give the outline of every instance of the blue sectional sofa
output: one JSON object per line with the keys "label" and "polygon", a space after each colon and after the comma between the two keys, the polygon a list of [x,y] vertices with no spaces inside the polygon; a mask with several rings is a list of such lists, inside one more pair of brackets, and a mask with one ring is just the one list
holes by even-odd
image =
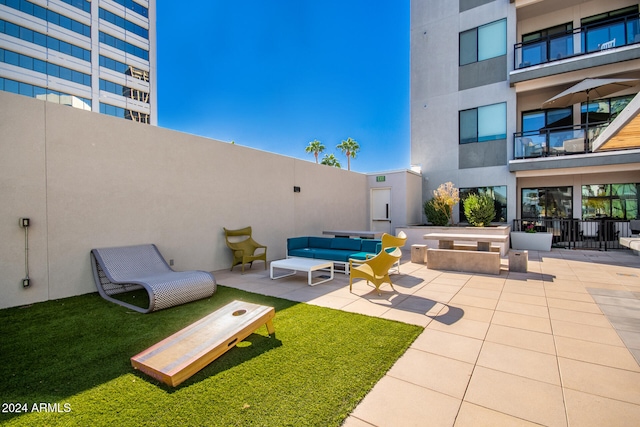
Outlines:
{"label": "blue sectional sofa", "polygon": [[348,274],[349,259],[365,260],[368,255],[372,256],[377,254],[381,249],[381,240],[377,239],[341,238],[319,237],[308,236],[304,237],[295,237],[287,239],[287,258],[292,257],[299,257],[319,259],[333,261],[338,264],[344,265],[344,272]]}

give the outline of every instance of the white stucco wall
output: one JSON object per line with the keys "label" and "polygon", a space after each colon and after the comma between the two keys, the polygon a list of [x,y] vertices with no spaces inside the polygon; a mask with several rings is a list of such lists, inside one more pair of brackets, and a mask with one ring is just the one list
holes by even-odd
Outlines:
{"label": "white stucco wall", "polygon": [[[320,235],[324,229],[368,229],[368,196],[366,175],[235,145],[44,102],[0,91],[0,252],[0,308],[71,296],[95,291],[88,254],[92,248],[148,243],[156,243],[166,259],[174,259],[176,270],[198,269],[212,271],[230,267],[231,255],[224,242],[223,228],[253,227],[255,240],[268,245],[268,260],[285,257],[286,237],[301,235]],[[20,284],[25,274],[24,230],[17,225],[20,217],[30,217],[32,225],[29,229],[29,270],[33,285],[25,290]],[[293,186],[300,186],[301,193],[293,193]]]}

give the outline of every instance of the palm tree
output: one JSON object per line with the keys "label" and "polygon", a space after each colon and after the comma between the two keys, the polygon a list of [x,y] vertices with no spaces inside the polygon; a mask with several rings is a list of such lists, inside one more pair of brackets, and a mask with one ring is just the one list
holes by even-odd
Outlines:
{"label": "palm tree", "polygon": [[336,148],[342,151],[347,156],[348,164],[348,170],[350,170],[350,158],[355,158],[357,153],[360,149],[359,145],[356,141],[349,137],[347,140],[343,140]]}
{"label": "palm tree", "polygon": [[308,143],[310,144],[305,148],[305,152],[309,153],[313,153],[315,157],[316,163],[318,163],[318,155],[325,150],[325,146],[319,141],[315,140]]}
{"label": "palm tree", "polygon": [[320,163],[324,165],[333,166],[341,169],[341,165],[338,160],[334,155],[335,154],[328,154],[330,155],[325,154],[321,162]]}

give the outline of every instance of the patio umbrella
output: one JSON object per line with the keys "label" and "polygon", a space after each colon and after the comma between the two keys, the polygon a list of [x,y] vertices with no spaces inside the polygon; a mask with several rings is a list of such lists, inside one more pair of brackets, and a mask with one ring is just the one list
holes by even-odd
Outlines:
{"label": "patio umbrella", "polygon": [[588,130],[588,119],[589,113],[588,104],[590,99],[598,99],[637,85],[639,80],[637,79],[597,79],[587,78],[557,95],[549,99],[542,104],[542,108],[549,108],[566,107],[578,103],[587,102],[586,123]]}

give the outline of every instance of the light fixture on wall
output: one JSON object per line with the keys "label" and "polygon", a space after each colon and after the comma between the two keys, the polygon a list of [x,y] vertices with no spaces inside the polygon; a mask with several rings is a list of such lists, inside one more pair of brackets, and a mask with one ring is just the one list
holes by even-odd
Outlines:
{"label": "light fixture on wall", "polygon": [[294,186],[293,188],[293,192],[296,193],[300,193],[301,190],[299,186]]}
{"label": "light fixture on wall", "polygon": [[23,288],[29,287],[31,283],[30,280],[29,275],[28,252],[28,228],[30,225],[30,218],[20,218],[19,223],[20,227],[24,228],[25,234],[25,278],[21,280]]}

